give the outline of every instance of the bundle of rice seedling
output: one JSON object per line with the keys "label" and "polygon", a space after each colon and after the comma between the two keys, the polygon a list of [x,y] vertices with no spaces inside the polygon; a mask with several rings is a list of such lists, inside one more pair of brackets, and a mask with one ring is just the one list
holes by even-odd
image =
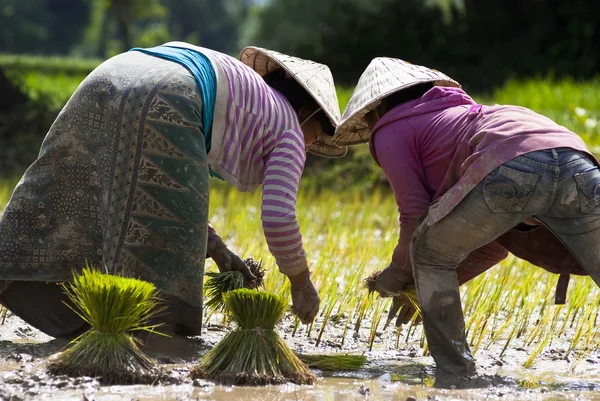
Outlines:
{"label": "bundle of rice seedling", "polygon": [[[405,296],[410,301],[416,312],[416,322],[418,323],[420,316],[420,309],[416,287],[414,284],[408,284],[400,293]],[[365,285],[369,292],[369,294],[376,291],[376,282],[378,277],[381,273],[381,271],[376,271],[371,275],[364,279]],[[385,327],[387,327],[393,317],[391,312],[387,321]],[[399,310],[397,308],[393,314]]]}
{"label": "bundle of rice seedling", "polygon": [[206,307],[212,310],[221,309],[223,306],[223,294],[230,291],[243,288],[255,289],[264,285],[264,279],[265,271],[262,266],[262,262],[257,262],[252,258],[248,258],[244,261],[256,279],[250,280],[246,279],[242,273],[236,270],[221,272],[207,272],[206,275],[210,277],[205,284],[205,288],[207,299],[205,303]]}
{"label": "bundle of rice seedling", "polygon": [[[415,307],[418,311],[418,298],[415,284],[409,284],[400,292],[407,297]],[[376,283],[378,277],[381,273],[381,271],[377,271],[368,277],[364,279],[365,284],[365,288],[367,288],[370,293],[374,292]]]}
{"label": "bundle of rice seedling", "polygon": [[262,265],[262,261],[256,261],[250,257],[243,260],[248,267],[251,273],[254,275],[255,279],[251,280],[246,280],[244,277],[244,288],[255,289],[264,286],[264,282],[265,270]]}
{"label": "bundle of rice seedling", "polygon": [[343,371],[358,370],[364,366],[367,361],[367,357],[363,355],[337,354],[320,355],[297,354],[300,360],[306,364],[310,368],[331,371]]}
{"label": "bundle of rice seedling", "polygon": [[154,363],[138,348],[140,341],[131,334],[140,331],[153,332],[158,325],[151,325],[147,322],[165,308],[160,308],[156,289],[153,284],[135,279],[104,274],[87,266],[80,275],[74,275],[74,282],[64,285],[65,291],[73,305],[72,309],[91,326],[89,330],[71,342],[71,346],[60,354],[51,364],[49,368],[52,373],[73,376],[85,376],[100,377],[101,382],[109,384],[144,383],[156,380],[150,373]]}
{"label": "bundle of rice seedling", "polygon": [[211,350],[206,354],[200,363],[191,373],[193,378],[207,379],[230,385],[256,385],[279,384],[290,381],[299,384],[312,384],[315,378],[306,365],[300,360],[275,331],[275,326],[283,317],[288,305],[282,298],[267,292],[245,289],[240,289],[224,293],[223,298],[226,309],[238,326]]}

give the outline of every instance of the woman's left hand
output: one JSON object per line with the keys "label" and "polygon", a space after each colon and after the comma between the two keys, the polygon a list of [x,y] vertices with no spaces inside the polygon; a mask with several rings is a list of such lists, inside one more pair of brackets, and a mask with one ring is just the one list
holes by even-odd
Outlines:
{"label": "woman's left hand", "polygon": [[[401,327],[402,325],[410,322],[412,318],[417,312],[416,307],[406,295],[402,294],[403,295],[395,296],[393,297],[393,301],[389,311],[385,327],[387,327],[392,320],[396,317],[396,321],[395,323],[396,327]],[[415,319],[415,324],[421,323],[421,318],[420,313]]]}
{"label": "woman's left hand", "polygon": [[301,273],[295,276],[288,276],[291,284],[292,306],[292,312],[305,324],[309,324],[313,322],[319,310],[320,302],[320,297],[310,278],[310,273],[308,268]]}

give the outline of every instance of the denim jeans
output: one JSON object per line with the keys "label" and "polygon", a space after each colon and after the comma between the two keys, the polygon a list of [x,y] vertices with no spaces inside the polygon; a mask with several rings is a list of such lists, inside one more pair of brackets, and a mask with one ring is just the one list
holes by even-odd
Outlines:
{"label": "denim jeans", "polygon": [[475,372],[475,363],[466,341],[465,328],[456,273],[457,265],[473,251],[491,242],[520,223],[531,217],[535,218],[552,231],[571,252],[599,286],[600,283],[600,170],[586,154],[567,148],[558,148],[532,152],[515,158],[494,170],[445,217],[431,225],[427,216],[415,232],[410,250],[414,276],[422,312],[424,328],[431,354],[436,363],[438,371],[459,375],[469,375]]}

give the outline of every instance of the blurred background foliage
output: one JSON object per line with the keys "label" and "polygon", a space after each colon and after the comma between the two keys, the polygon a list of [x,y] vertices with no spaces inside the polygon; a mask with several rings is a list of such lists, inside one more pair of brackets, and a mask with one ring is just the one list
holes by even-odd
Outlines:
{"label": "blurred background foliage", "polygon": [[[358,77],[373,57],[386,55],[438,69],[458,80],[469,93],[482,102],[520,104],[545,114],[582,135],[592,144],[596,141],[600,108],[600,82],[595,76],[600,66],[600,29],[597,24],[600,2],[588,0],[196,0],[0,0],[0,175],[7,176],[20,173],[36,158],[40,143],[56,115],[82,79],[103,60],[135,46],[150,47],[172,40],[186,41],[236,56],[242,47],[249,44],[259,45],[328,64],[335,75],[342,110]],[[366,147],[358,146],[343,160],[329,160],[310,157],[306,174],[308,184],[317,188],[334,185],[343,188],[352,185],[362,190],[385,183],[385,179],[371,159]]]}

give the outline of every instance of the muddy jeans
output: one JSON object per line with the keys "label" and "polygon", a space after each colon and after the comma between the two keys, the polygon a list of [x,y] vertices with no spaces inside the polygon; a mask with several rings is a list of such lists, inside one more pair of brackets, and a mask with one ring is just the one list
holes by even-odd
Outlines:
{"label": "muddy jeans", "polygon": [[471,252],[489,243],[530,217],[538,219],[558,237],[578,260],[596,283],[600,285],[600,179],[600,172],[588,155],[566,148],[560,148],[529,153],[511,160],[493,171],[446,216],[432,225],[427,217],[415,232],[411,246],[411,255],[413,270],[423,317],[423,323],[430,351],[439,371],[459,375],[474,374],[475,364],[466,340],[465,329],[456,272],[457,265]]}

